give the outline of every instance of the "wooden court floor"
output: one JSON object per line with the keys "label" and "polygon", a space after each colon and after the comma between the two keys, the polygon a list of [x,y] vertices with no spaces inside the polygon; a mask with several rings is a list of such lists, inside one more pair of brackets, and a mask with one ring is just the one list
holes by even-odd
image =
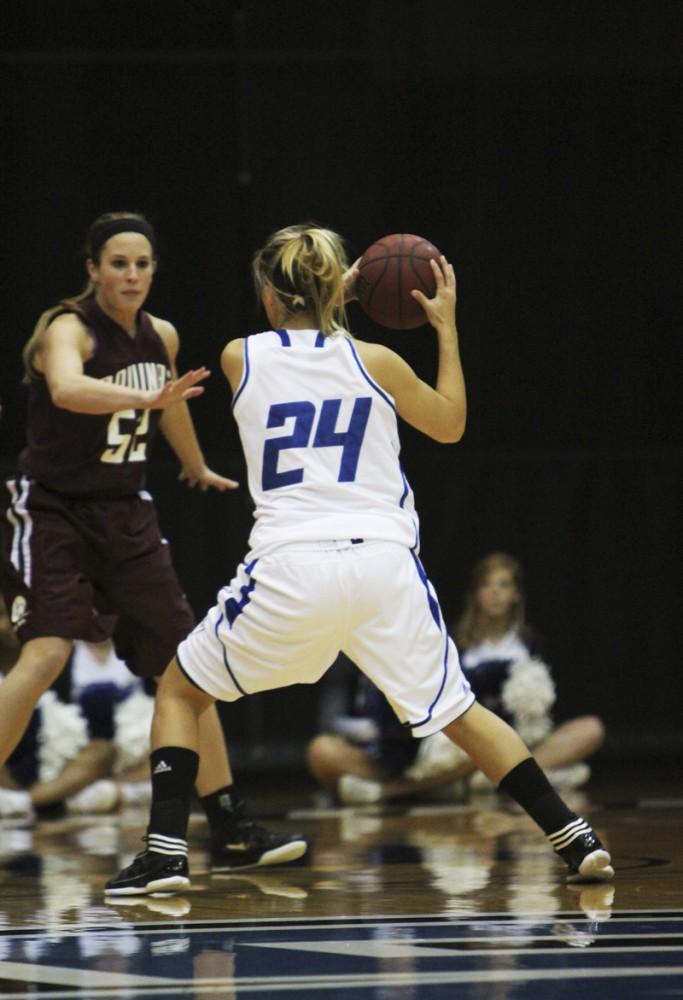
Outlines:
{"label": "wooden court floor", "polygon": [[30,825],[5,820],[0,826],[0,994],[4,1000],[118,998],[313,1000],[338,994],[341,1000],[485,1000],[575,998],[683,997],[683,798],[676,770],[661,793],[643,782],[610,797],[591,787],[571,804],[587,815],[612,852],[618,876],[610,885],[567,887],[562,880],[563,868],[531,822],[493,797],[464,803],[320,809],[306,793],[289,796],[289,809],[280,808],[286,780],[279,781],[279,794],[257,803],[271,826],[304,832],[314,841],[306,864],[211,877],[203,844],[205,822],[197,815],[191,825],[193,886],[185,895],[130,898],[107,904],[101,892],[105,879],[138,851],[147,813],[133,811],[107,817],[54,818]]}

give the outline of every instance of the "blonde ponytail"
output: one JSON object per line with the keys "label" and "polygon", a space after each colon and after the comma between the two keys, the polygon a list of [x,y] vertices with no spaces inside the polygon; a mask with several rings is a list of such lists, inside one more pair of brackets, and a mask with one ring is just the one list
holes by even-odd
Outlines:
{"label": "blonde ponytail", "polygon": [[264,246],[254,256],[252,266],[256,289],[259,296],[265,286],[271,287],[288,313],[311,312],[319,329],[326,336],[347,328],[344,300],[345,296],[343,277],[347,264],[341,237],[334,232],[311,223],[306,223],[285,228],[272,234]]}

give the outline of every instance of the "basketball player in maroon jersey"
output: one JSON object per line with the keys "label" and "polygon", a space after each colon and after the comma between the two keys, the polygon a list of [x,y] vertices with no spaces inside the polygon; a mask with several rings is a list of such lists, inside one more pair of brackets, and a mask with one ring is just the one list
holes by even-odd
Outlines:
{"label": "basketball player in maroon jersey", "polygon": [[[5,561],[2,567],[2,588],[14,627],[23,645],[21,656],[0,688],[0,764],[4,762],[20,738],[40,696],[55,681],[69,659],[74,638],[97,641],[113,635],[118,653],[137,675],[158,678],[193,624],[193,613],[175,575],[150,496],[144,489],[146,462],[153,435],[159,427],[181,463],[181,479],[202,489],[233,490],[238,484],[215,473],[206,465],[186,402],[204,391],[201,384],[209,373],[204,367],[178,376],[175,364],[180,340],[172,324],[142,311],[156,269],[155,234],[147,219],[135,213],[110,213],[95,220],[86,240],[88,283],[82,294],[44,312],[23,351],[29,394],[27,446],[19,457],[19,474],[3,485]],[[220,720],[214,707],[202,717],[202,762],[195,786],[209,820],[215,870],[294,861],[308,849],[304,838],[273,833],[244,818],[242,802],[235,793]]]}

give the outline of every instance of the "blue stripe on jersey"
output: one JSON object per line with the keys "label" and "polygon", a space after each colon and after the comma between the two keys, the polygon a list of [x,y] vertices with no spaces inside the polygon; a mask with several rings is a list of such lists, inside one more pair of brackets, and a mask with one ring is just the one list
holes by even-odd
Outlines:
{"label": "blue stripe on jersey", "polygon": [[404,491],[402,495],[400,500],[399,505],[402,508],[410,489],[407,479],[403,470],[401,466],[399,466],[401,475],[404,485]]}
{"label": "blue stripe on jersey", "polygon": [[415,728],[423,725],[430,721],[432,717],[434,709],[444,689],[448,673],[449,637],[447,633],[444,634],[445,642],[445,646],[443,662],[443,674],[441,684],[437,693],[434,699],[430,705],[426,716],[418,722],[412,723],[408,722],[403,724],[406,728]]}
{"label": "blue stripe on jersey", "polygon": [[231,405],[233,408],[246,385],[250,374],[249,343],[249,338],[247,337],[244,341],[244,368],[242,380],[233,398]]}
{"label": "blue stripe on jersey", "polygon": [[236,688],[242,695],[246,695],[248,692],[244,691],[238,682],[228,662],[227,653],[219,632],[219,628],[223,620],[223,614],[220,614],[217,620],[214,629],[216,639],[220,643],[222,651],[224,664],[226,669]]}
{"label": "blue stripe on jersey", "polygon": [[441,614],[438,602],[429,590],[429,582],[425,571],[418,557],[415,552],[411,550],[411,555],[414,561],[420,579],[426,591],[430,611],[439,630],[441,630]]}
{"label": "blue stripe on jersey", "polygon": [[[399,507],[403,508],[406,499],[410,490],[410,487],[402,467],[399,464],[399,469],[404,485],[404,491],[400,499]],[[413,522],[415,530],[415,540],[411,550],[414,556],[419,552],[420,545],[420,541],[418,525],[413,517]]]}
{"label": "blue stripe on jersey", "polygon": [[[279,336],[283,347],[291,347],[291,338],[289,332],[285,329],[279,329],[274,332]],[[315,349],[324,347],[326,338],[323,333],[318,330],[314,344]]]}
{"label": "blue stripe on jersey", "polygon": [[384,391],[370,376],[364,367],[349,337],[344,338],[350,349],[358,367],[362,375],[371,386],[385,401],[396,413],[396,408],[390,398]]}
{"label": "blue stripe on jersey", "polygon": [[[389,397],[384,391],[370,376],[359,357],[350,337],[344,338],[350,349],[360,372],[373,389],[383,398],[395,413],[397,413],[395,405]],[[402,478],[404,487],[402,495],[399,502],[399,507],[403,508],[410,489],[407,479],[399,463],[399,471]],[[415,524],[415,540],[413,548],[416,549],[419,547],[419,530]]]}
{"label": "blue stripe on jersey", "polygon": [[[433,711],[444,689],[448,673],[449,639],[448,633],[443,629],[445,644],[443,663],[443,676],[437,694],[428,709],[426,717],[417,722],[407,722],[403,725],[408,728],[415,728],[425,724],[432,718]],[[441,625],[442,617],[438,603],[431,593],[427,576],[417,555],[411,551],[412,556],[419,576],[427,593],[428,601],[431,613],[440,631],[442,631]]]}
{"label": "blue stripe on jersey", "polygon": [[[256,580],[252,577],[247,585],[244,585],[240,588],[241,600],[237,601],[236,599],[231,597],[224,602],[224,612],[231,629],[236,620],[251,600],[251,596],[256,584]],[[247,576],[251,576],[251,573],[258,560],[254,560],[244,568]]]}

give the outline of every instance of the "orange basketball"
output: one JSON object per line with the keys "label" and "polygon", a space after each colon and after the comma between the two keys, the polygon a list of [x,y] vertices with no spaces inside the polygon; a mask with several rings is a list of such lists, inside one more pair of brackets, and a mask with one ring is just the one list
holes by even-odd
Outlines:
{"label": "orange basketball", "polygon": [[356,288],[359,302],[363,310],[377,323],[390,329],[398,330],[411,329],[425,324],[427,320],[424,310],[410,294],[411,290],[418,289],[430,298],[435,295],[436,285],[430,262],[441,257],[440,251],[426,239],[416,235],[403,233],[385,236],[371,245],[361,257]]}

